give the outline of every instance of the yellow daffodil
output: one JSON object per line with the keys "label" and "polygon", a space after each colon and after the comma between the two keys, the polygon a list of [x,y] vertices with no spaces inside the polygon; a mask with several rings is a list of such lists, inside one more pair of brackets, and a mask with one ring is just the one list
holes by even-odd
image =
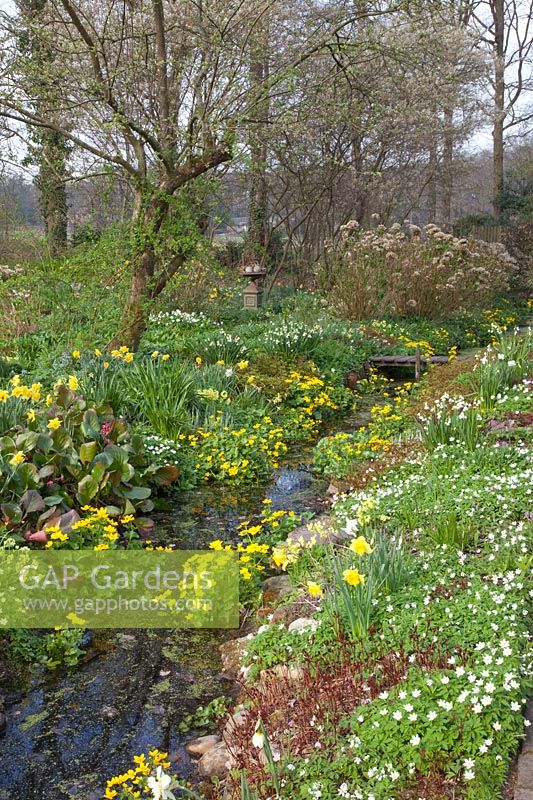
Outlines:
{"label": "yellow daffodil", "polygon": [[55,417],[50,420],[47,425],[48,429],[53,431],[58,430],[61,426],[61,422],[59,418]]}
{"label": "yellow daffodil", "polygon": [[68,381],[68,385],[70,390],[72,391],[76,391],[79,387],[79,382],[77,377],[70,375]]}
{"label": "yellow daffodil", "polygon": [[343,578],[345,582],[351,586],[356,586],[360,584],[363,584],[365,580],[365,576],[360,573],[357,569],[347,569],[343,571]]}
{"label": "yellow daffodil", "polygon": [[359,536],[350,542],[349,549],[356,553],[358,555],[368,554],[372,553],[372,548],[365,538],[364,536]]}
{"label": "yellow daffodil", "polygon": [[318,597],[322,596],[323,592],[322,588],[318,583],[311,581],[307,581],[307,591],[310,596],[314,597]]}
{"label": "yellow daffodil", "polygon": [[72,358],[76,360],[80,358],[81,356],[81,355],[80,351],[76,349],[72,351]]}

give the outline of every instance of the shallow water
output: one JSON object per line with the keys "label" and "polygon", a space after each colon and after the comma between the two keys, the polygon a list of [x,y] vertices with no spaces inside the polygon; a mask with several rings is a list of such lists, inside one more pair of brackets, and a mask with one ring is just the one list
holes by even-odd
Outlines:
{"label": "shallow water", "polygon": [[[72,670],[53,677],[37,676],[26,691],[0,689],[6,695],[7,723],[6,735],[0,739],[0,800],[101,800],[106,778],[129,769],[132,755],[155,747],[170,752],[176,771],[182,776],[189,775],[191,764],[183,748],[184,736],[179,734],[178,727],[184,716],[229,689],[229,684],[220,673],[218,646],[231,631],[98,631],[89,644],[84,662]],[[298,511],[319,511],[326,484],[312,475],[306,464],[283,467],[268,484],[251,488],[206,488],[187,493],[175,500],[175,510],[160,516],[157,522],[157,538],[190,549],[201,549],[215,538],[228,539],[236,538],[238,522],[259,514],[264,497],[272,500],[271,508]]]}

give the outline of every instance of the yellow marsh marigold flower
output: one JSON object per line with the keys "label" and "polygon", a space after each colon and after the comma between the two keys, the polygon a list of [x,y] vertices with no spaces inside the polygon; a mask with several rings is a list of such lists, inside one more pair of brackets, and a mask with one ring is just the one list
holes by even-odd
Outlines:
{"label": "yellow marsh marigold flower", "polygon": [[322,588],[318,583],[311,581],[307,581],[307,593],[313,597],[318,597],[322,596],[323,592]]}
{"label": "yellow marsh marigold flower", "polygon": [[125,525],[126,524],[133,522],[135,518],[134,515],[133,515],[129,514],[131,515],[126,515],[120,519],[121,523]]}
{"label": "yellow marsh marigold flower", "polygon": [[50,420],[47,425],[48,429],[53,431],[58,430],[61,426],[61,422],[59,418],[55,417]]}
{"label": "yellow marsh marigold flower", "polygon": [[76,360],[80,358],[81,354],[79,350],[78,351],[77,349],[72,351],[72,358]]}
{"label": "yellow marsh marigold flower", "polygon": [[216,540],[214,541],[213,541],[209,544],[209,548],[215,551],[221,551],[224,549],[223,542],[220,540]]}
{"label": "yellow marsh marigold flower", "polygon": [[68,381],[68,385],[70,390],[72,391],[76,391],[79,387],[79,382],[77,377],[70,375]]}
{"label": "yellow marsh marigold flower", "polygon": [[356,553],[358,555],[369,554],[372,552],[372,548],[365,538],[364,536],[359,536],[350,542],[349,549]]}
{"label": "yellow marsh marigold flower", "polygon": [[53,531],[50,535],[50,539],[54,541],[64,542],[68,540],[69,539],[68,535],[63,532],[60,530],[56,531]]}
{"label": "yellow marsh marigold flower", "polygon": [[109,550],[109,544],[107,543],[100,543],[93,548],[94,551],[100,551]]}
{"label": "yellow marsh marigold flower", "polygon": [[244,567],[240,569],[240,573],[243,579],[246,580],[250,580],[252,576],[250,571],[248,568]]}
{"label": "yellow marsh marigold flower", "polygon": [[360,584],[363,584],[365,580],[365,576],[361,574],[358,570],[354,569],[347,569],[343,571],[343,580],[351,586],[356,586]]}
{"label": "yellow marsh marigold flower", "polygon": [[23,452],[21,451],[17,451],[12,457],[9,462],[11,466],[15,467],[22,463],[24,461],[25,457]]}
{"label": "yellow marsh marigold flower", "polygon": [[254,536],[258,534],[262,529],[262,525],[257,525],[248,528],[242,531],[242,535],[247,534],[251,536]]}

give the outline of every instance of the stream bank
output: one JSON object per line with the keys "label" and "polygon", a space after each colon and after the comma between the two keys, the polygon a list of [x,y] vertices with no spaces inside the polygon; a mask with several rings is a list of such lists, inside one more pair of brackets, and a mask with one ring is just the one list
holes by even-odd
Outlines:
{"label": "stream bank", "polygon": [[[235,632],[206,630],[146,631],[95,631],[82,663],[72,670],[55,675],[36,675],[25,689],[3,688],[7,721],[6,733],[0,740],[0,800],[101,800],[106,778],[127,770],[133,755],[156,747],[170,753],[175,771],[183,778],[191,773],[193,765],[182,744],[191,737],[180,733],[179,724],[185,715],[231,689],[231,684],[221,672],[219,646]],[[183,548],[205,549],[213,538],[231,539],[237,536],[238,525],[244,519],[259,513],[263,499],[270,498],[272,509],[319,512],[323,508],[327,482],[314,476],[305,462],[282,467],[269,483],[243,491],[234,487],[218,487],[192,491],[177,499],[175,512],[157,519],[158,538]]]}

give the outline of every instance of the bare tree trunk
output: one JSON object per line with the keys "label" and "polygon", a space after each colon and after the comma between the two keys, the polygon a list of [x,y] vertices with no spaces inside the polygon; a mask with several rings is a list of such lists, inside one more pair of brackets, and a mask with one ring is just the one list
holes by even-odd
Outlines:
{"label": "bare tree trunk", "polygon": [[[268,211],[268,184],[266,170],[268,151],[265,135],[265,127],[269,113],[269,104],[267,98],[259,103],[255,115],[259,122],[251,126],[249,138],[251,162],[249,176],[248,231],[245,257],[265,263],[269,236]],[[259,97],[266,89],[269,69],[268,62],[268,25],[265,20],[259,27],[251,47],[250,66],[250,81],[253,92]]]}
{"label": "bare tree trunk", "polygon": [[446,108],[444,112],[445,130],[443,146],[442,165],[442,198],[441,209],[442,225],[445,230],[451,230],[452,226],[452,205],[453,183],[453,159],[454,141],[453,118],[453,109]]}
{"label": "bare tree trunk", "polygon": [[[33,145],[30,149],[30,157],[39,169],[35,182],[39,195],[39,201],[45,225],[45,234],[50,251],[53,256],[59,255],[66,248],[67,240],[68,206],[65,180],[66,176],[66,163],[69,147],[64,137],[56,131],[44,129],[37,129],[32,132]],[[33,88],[34,96],[34,104],[37,111],[43,109],[54,114],[57,107],[57,93],[46,77],[49,66],[55,61],[56,57],[52,44],[42,40],[39,33],[43,13],[47,4],[47,0],[18,0],[24,27],[20,39],[20,49],[28,55],[35,79]]]}
{"label": "bare tree trunk", "polygon": [[492,6],[494,25],[494,101],[493,138],[493,206],[495,215],[498,216],[501,212],[501,198],[504,186],[504,131],[505,109],[505,50],[504,39],[505,33],[504,0],[493,0]]}

